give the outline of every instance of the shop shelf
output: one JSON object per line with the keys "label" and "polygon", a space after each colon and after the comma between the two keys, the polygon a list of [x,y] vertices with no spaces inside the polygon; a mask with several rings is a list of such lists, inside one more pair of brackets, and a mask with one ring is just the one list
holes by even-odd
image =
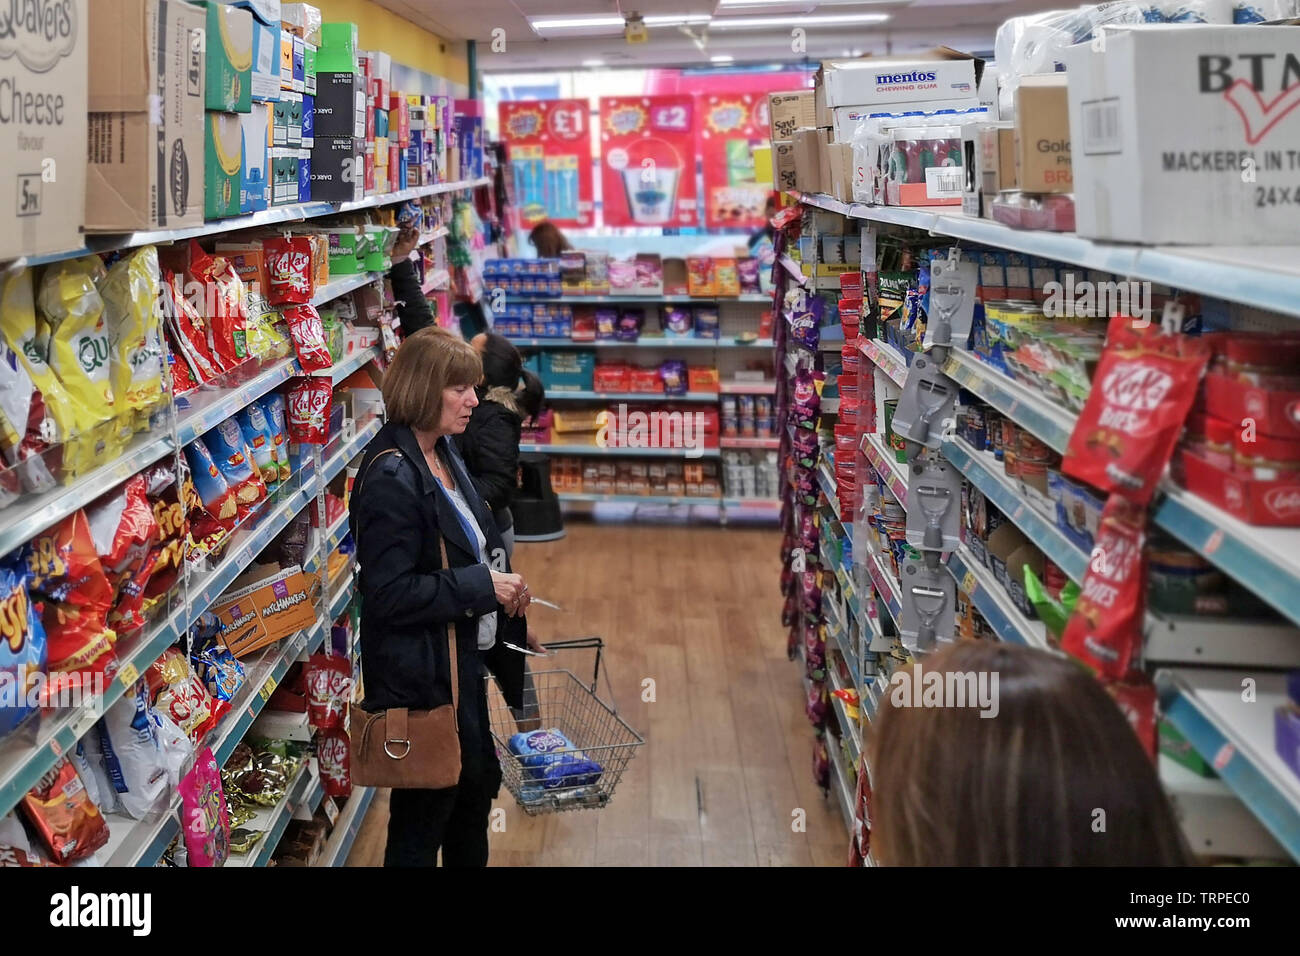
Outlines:
{"label": "shop shelf", "polygon": [[896,622],[901,618],[901,589],[899,584],[881,563],[879,557],[873,553],[867,553],[864,557],[864,565],[878,595],[878,599],[884,604],[892,619]]}
{"label": "shop shelf", "polygon": [[908,486],[907,465],[898,462],[894,453],[884,445],[880,435],[873,433],[866,433],[861,443],[861,450],[871,464],[882,476],[888,489],[897,501],[906,508]]}
{"label": "shop shelf", "polygon": [[717,403],[719,396],[718,392],[689,392],[679,395],[668,395],[661,392],[606,392],[584,391],[548,390],[545,397],[548,402],[563,401],[586,401],[651,403],[694,402]]}
{"label": "shop shelf", "polygon": [[908,226],[937,235],[1015,251],[1210,296],[1292,316],[1300,316],[1300,247],[1146,246],[1088,240],[1071,233],[1015,229],[988,219],[965,216],[955,207],[907,208],[848,203],[822,195],[800,194],[803,202],[856,218]]}
{"label": "shop shelf", "polygon": [[839,415],[840,400],[837,398],[830,398],[828,399],[823,399],[820,406],[820,410],[821,414],[832,415]]}
{"label": "shop shelf", "polygon": [[366,446],[382,427],[383,423],[377,416],[364,423],[350,440],[342,442],[336,441],[330,447],[337,445],[337,449],[330,454],[324,464],[324,479],[327,484],[335,478],[353,459],[364,452]]}
{"label": "shop shelf", "polygon": [[421,286],[421,290],[422,294],[427,296],[440,291],[444,291],[448,289],[450,285],[450,272],[447,270],[434,270],[428,276]]}
{"label": "shop shelf", "polygon": [[1042,514],[1026,500],[1020,490],[1006,478],[1001,466],[990,453],[979,452],[960,438],[944,443],[943,454],[1036,545],[1074,580],[1081,583],[1088,565],[1089,556],[1072,542],[1058,529],[1053,521]]}
{"label": "shop shelf", "polygon": [[369,347],[371,348],[358,349],[335,364],[329,372],[333,384],[336,388],[340,383],[367,364],[379,358],[380,352],[379,347]]}
{"label": "shop shelf", "polygon": [[719,458],[721,453],[719,448],[707,448],[699,449],[604,447],[593,445],[570,445],[551,443],[549,444],[521,444],[520,451],[524,453],[535,453],[589,456],[656,457],[697,459],[706,458]]}
{"label": "shop shelf", "polygon": [[[861,757],[862,745],[859,731],[856,722],[851,720],[843,701],[831,694],[831,706],[836,712],[847,735],[854,762]],[[828,661],[826,670],[831,690],[844,690],[845,688],[832,662]]]}
{"label": "shop shelf", "polygon": [[458,181],[411,188],[345,203],[311,203],[280,207],[249,215],[206,222],[202,225],[178,229],[89,236],[85,247],[42,256],[29,257],[20,261],[23,265],[34,266],[82,256],[151,245],[162,245],[242,230],[295,222],[390,205],[444,193],[453,192],[490,184],[491,180],[485,177],[477,180]]}
{"label": "shop shelf", "polygon": [[[1164,715],[1239,797],[1294,860],[1300,861],[1300,779],[1274,750],[1274,711],[1287,700],[1284,675],[1255,671],[1171,668],[1155,673]],[[1254,698],[1243,701],[1243,677],[1254,679]]]}
{"label": "shop shelf", "polygon": [[362,822],[375,794],[374,788],[354,787],[347,804],[339,815],[320,859],[316,865],[326,867],[340,867],[345,865]]}
{"label": "shop shelf", "polygon": [[449,235],[449,229],[445,226],[439,226],[430,232],[421,234],[419,238],[419,245],[425,245],[438,239]]}
{"label": "shop shelf", "polygon": [[181,446],[187,445],[223,421],[273,390],[293,376],[302,374],[297,358],[289,357],[274,361],[254,373],[251,368],[245,374],[253,373],[251,378],[229,387],[212,388],[204,386],[176,398],[177,414],[177,432]]}
{"label": "shop shelf", "polygon": [[772,294],[761,293],[732,296],[706,296],[637,294],[623,295],[581,295],[543,296],[506,293],[507,302],[516,302],[569,304],[582,305],[657,304],[710,305],[732,303],[757,304],[772,304]]}
{"label": "shop shelf", "polygon": [[850,784],[850,777],[843,763],[843,755],[838,743],[828,736],[826,744],[830,758],[831,790],[844,818],[846,827],[850,834],[854,831],[854,801],[855,787]]}
{"label": "shop shelf", "polygon": [[721,502],[725,508],[754,509],[776,512],[781,509],[782,503],[779,499],[773,498],[745,497],[724,497]]}
{"label": "shop shelf", "polygon": [[763,382],[722,382],[719,388],[720,394],[738,394],[771,395],[777,394],[777,383],[773,381],[765,381]]}
{"label": "shop shelf", "polygon": [[857,341],[859,352],[883,371],[893,382],[901,387],[905,382],[908,370],[908,366],[904,358],[891,346],[877,339],[872,339],[860,336]]}
{"label": "shop shelf", "polygon": [[974,355],[964,350],[952,348],[944,372],[961,386],[975,394],[999,411],[1027,429],[1059,453],[1064,453],[1075,425],[1077,415],[1047,400],[1041,393],[1033,391],[982,362]]}
{"label": "shop shelf", "polygon": [[1148,664],[1192,664],[1200,666],[1239,667],[1263,667],[1277,669],[1300,669],[1300,630],[1288,622],[1266,621],[1229,617],[1168,615],[1149,611],[1146,618],[1146,637],[1143,647],[1143,661]]}
{"label": "shop shelf", "polygon": [[318,308],[334,300],[372,283],[383,279],[385,273],[377,272],[367,272],[343,276],[333,280],[318,289],[312,300],[312,304]]}
{"label": "shop shelf", "polygon": [[716,505],[721,502],[721,498],[694,496],[618,494],[607,494],[562,492],[556,496],[562,501],[592,503],[640,504],[663,505],[691,505],[695,504]]}
{"label": "shop shelf", "polygon": [[268,865],[273,854],[298,807],[306,805],[313,790],[320,794],[318,775],[312,774],[307,760],[288,785],[285,797],[273,807],[258,808],[254,816],[243,825],[244,829],[262,832],[263,836],[246,854],[231,854],[224,865],[226,869],[237,868],[264,867]]}
{"label": "shop shelf", "polygon": [[774,342],[770,337],[741,342],[734,337],[722,337],[717,339],[699,338],[645,338],[634,341],[615,341],[609,340],[583,341],[561,338],[510,338],[510,342],[520,348],[559,349],[590,348],[609,349],[646,348],[661,350],[694,349],[772,349]]}
{"label": "shop shelf", "polygon": [[1015,606],[1004,590],[994,579],[991,571],[978,562],[967,546],[963,545],[949,556],[947,565],[957,583],[970,595],[975,605],[1003,641],[1044,649],[1050,649],[1044,624],[1040,621],[1027,619]]}
{"label": "shop shelf", "polygon": [[774,450],[780,448],[780,439],[773,437],[724,437],[720,438],[720,447],[726,449],[770,449]]}
{"label": "shop shelf", "polygon": [[1159,777],[1173,806],[1181,828],[1193,853],[1206,856],[1254,859],[1288,860],[1287,852],[1221,779],[1202,777],[1163,754],[1159,754],[1158,763]]}

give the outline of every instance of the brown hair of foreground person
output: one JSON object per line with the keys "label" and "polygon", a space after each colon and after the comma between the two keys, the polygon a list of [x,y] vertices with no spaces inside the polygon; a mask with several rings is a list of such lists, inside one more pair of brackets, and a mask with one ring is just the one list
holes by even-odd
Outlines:
{"label": "brown hair of foreground person", "polygon": [[483,375],[481,358],[474,348],[458,336],[437,326],[429,326],[406,338],[398,349],[390,369],[384,374],[382,391],[388,422],[407,426],[418,431],[434,431],[441,421],[443,392],[447,388],[478,385]]}
{"label": "brown hair of foreground person", "polygon": [[1122,712],[1098,681],[1072,660],[1034,649],[988,641],[962,641],[920,661],[922,673],[986,673],[997,695],[996,716],[982,717],[979,706],[899,706],[893,702],[894,682],[882,697],[869,756],[872,782],[871,843],[873,856],[883,865],[942,866],[1122,866],[1187,865],[1191,861],[1154,767]]}

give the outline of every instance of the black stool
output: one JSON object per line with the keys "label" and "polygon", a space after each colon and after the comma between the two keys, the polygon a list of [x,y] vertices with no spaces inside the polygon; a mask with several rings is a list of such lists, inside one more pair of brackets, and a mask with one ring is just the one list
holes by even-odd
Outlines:
{"label": "black stool", "polygon": [[519,455],[520,488],[511,507],[514,523],[514,537],[517,542],[541,542],[559,540],[565,536],[561,504],[551,485],[549,456],[533,453]]}

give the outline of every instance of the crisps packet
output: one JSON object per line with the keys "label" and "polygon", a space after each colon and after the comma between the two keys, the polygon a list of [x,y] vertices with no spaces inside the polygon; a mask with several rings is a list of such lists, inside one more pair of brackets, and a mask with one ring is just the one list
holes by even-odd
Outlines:
{"label": "crisps packet", "polygon": [[238,506],[234,493],[215,461],[203,438],[199,438],[185,447],[185,454],[193,479],[195,489],[205,511],[214,518],[223,522],[233,522],[237,516]]}
{"label": "crisps packet", "polygon": [[0,701],[0,738],[14,731],[39,711],[27,706],[28,692],[36,679],[46,671],[47,643],[43,627],[30,598],[25,580],[9,568],[0,567],[0,679],[14,689],[13,699]]}
{"label": "crisps packet", "polygon": [[99,442],[104,442],[103,455],[110,461],[125,446],[120,430],[111,424],[119,411],[112,386],[111,349],[103,302],[95,283],[104,273],[102,262],[95,256],[61,262],[47,268],[42,281],[37,304],[49,330],[48,365],[64,386],[73,404],[81,435],[93,435],[97,450]]}
{"label": "crisps packet", "polygon": [[146,494],[158,528],[158,535],[150,554],[156,558],[146,589],[141,611],[145,614],[171,590],[183,566],[185,542],[189,531],[186,507],[181,494],[182,483],[196,496],[187,468],[179,483],[172,465],[160,464],[143,471],[146,484]]}
{"label": "crisps packet", "polygon": [[154,706],[182,729],[196,746],[230,708],[227,702],[215,701],[200,678],[192,670],[183,652],[175,647],[170,647],[146,671],[145,678],[154,697]]}
{"label": "crisps packet", "polygon": [[1209,345],[1198,338],[1162,333],[1156,325],[1135,329],[1132,316],[1116,315],[1109,323],[1105,347],[1093,378],[1093,385],[1067,446],[1061,471],[1109,492],[1121,492],[1135,504],[1148,505],[1170,459],[1196,395],[1198,383],[1212,354]]}
{"label": "crisps packet", "polygon": [[205,746],[197,757],[194,768],[180,782],[179,789],[182,799],[181,819],[187,853],[188,867],[214,867],[223,865],[229,854],[229,839],[230,829],[229,814],[218,766],[211,749]]}
{"label": "crisps packet", "polygon": [[274,453],[280,481],[287,481],[291,476],[291,467],[288,451],[288,438],[286,417],[286,404],[283,396],[278,393],[271,393],[259,403],[264,411],[274,442]]}
{"label": "crisps packet", "polygon": [[215,463],[234,495],[238,507],[242,514],[258,501],[266,497],[267,489],[247,447],[243,434],[236,419],[232,417],[223,421],[203,436],[203,440]]}
{"label": "crisps packet", "polygon": [[123,812],[135,819],[141,819],[162,802],[169,789],[167,770],[150,715],[145,680],[138,680],[122,699],[110,707],[97,726],[99,748],[108,778],[115,790],[118,804]]}
{"label": "crisps packet", "polygon": [[223,644],[220,637],[220,626],[215,616],[205,611],[196,626],[198,635],[192,661],[208,690],[216,700],[230,702],[245,681],[246,674],[243,666]]}
{"label": "crisps packet", "polygon": [[[158,525],[146,495],[146,484],[143,475],[135,475],[114,493],[101,499],[86,509],[86,516],[94,545],[112,592],[112,606],[116,607],[122,599],[127,586],[131,586],[131,598],[137,605],[149,578],[144,572],[150,553],[159,535]],[[122,620],[134,629],[144,624],[144,618],[127,614]]]}
{"label": "crisps packet", "polygon": [[266,238],[263,243],[269,287],[266,301],[272,306],[310,304],[313,294],[312,242],[308,237]]}
{"label": "crisps packet", "polygon": [[128,254],[111,266],[99,282],[98,288],[104,304],[104,317],[108,328],[112,386],[123,415],[128,417],[134,431],[147,430],[151,413],[163,400],[164,353],[162,328],[158,308],[161,291],[161,275],[156,247],[146,246]]}
{"label": "crisps packet", "polygon": [[290,381],[288,392],[287,409],[288,439],[294,444],[327,445],[332,393],[332,382],[325,378],[298,377]]}
{"label": "crisps packet", "polygon": [[244,283],[227,258],[210,255],[191,239],[190,275],[203,286],[204,311],[209,321],[210,343],[221,365],[227,369],[232,369],[248,358],[247,341],[248,315],[247,294]]}
{"label": "crisps packet", "polygon": [[275,439],[265,413],[261,406],[253,402],[236,415],[241,431],[252,455],[254,464],[259,470],[263,481],[268,485],[276,483],[280,480],[278,467],[275,456]]}
{"label": "crisps packet", "polygon": [[164,319],[171,333],[170,340],[178,349],[191,370],[193,378],[200,384],[210,381],[224,370],[211,348],[207,323],[186,293],[182,277],[178,274],[164,271],[164,294],[161,300],[164,311]]}
{"label": "crisps packet", "polygon": [[287,307],[283,311],[283,315],[288,324],[290,334],[302,369],[307,372],[328,370],[332,368],[333,362],[326,340],[323,321],[319,313],[313,305],[307,304]]}
{"label": "crisps packet", "polygon": [[109,830],[101,813],[90,799],[85,786],[69,761],[62,758],[23,798],[20,806],[48,852],[57,863],[68,863],[88,857],[108,842]]}
{"label": "crisps packet", "polygon": [[1145,595],[1145,508],[1118,494],[1112,494],[1103,509],[1095,545],[1074,612],[1067,623],[1061,639],[1062,649],[1079,659],[1104,678],[1125,681],[1135,675],[1142,641]]}

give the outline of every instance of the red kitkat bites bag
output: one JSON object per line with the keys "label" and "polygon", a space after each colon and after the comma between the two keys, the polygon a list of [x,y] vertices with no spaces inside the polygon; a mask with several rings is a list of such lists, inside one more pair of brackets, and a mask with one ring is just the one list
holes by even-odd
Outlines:
{"label": "red kitkat bites bag", "polygon": [[1145,508],[1126,500],[1122,495],[1112,494],[1104,507],[1094,547],[1078,601],[1062,635],[1061,647],[1105,678],[1122,681],[1133,674],[1142,640],[1145,592],[1145,565],[1143,559],[1145,536]]}
{"label": "red kitkat bites bag", "polygon": [[1093,386],[1066,449],[1062,472],[1109,492],[1120,492],[1139,505],[1148,504],[1168,462],[1194,400],[1198,383],[1211,354],[1208,345],[1196,338],[1162,333],[1155,324],[1143,329],[1134,328],[1135,318],[1117,315],[1110,320],[1105,348],[1093,378]]}

